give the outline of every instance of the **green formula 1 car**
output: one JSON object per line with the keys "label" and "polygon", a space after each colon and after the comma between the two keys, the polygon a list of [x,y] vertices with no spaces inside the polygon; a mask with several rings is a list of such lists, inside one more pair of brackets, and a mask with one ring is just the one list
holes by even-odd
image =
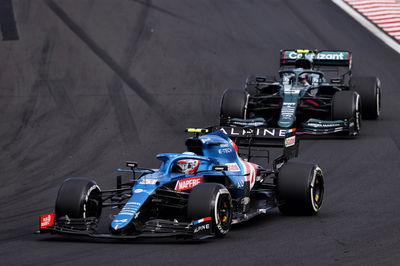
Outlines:
{"label": "green formula 1 car", "polygon": [[381,102],[381,87],[380,80],[376,77],[356,77],[352,75],[352,54],[348,51],[281,50],[279,77],[253,75],[247,78],[245,90],[235,90],[229,89],[224,92],[221,103],[220,116],[221,125],[238,126],[252,126],[290,128],[297,127],[297,134],[309,134],[316,135],[331,134],[358,135],[361,124],[361,119],[376,119],[380,116]]}

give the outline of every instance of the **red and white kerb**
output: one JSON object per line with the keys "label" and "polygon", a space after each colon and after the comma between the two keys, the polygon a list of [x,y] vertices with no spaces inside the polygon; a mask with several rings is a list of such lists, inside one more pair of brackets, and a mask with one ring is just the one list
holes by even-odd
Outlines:
{"label": "red and white kerb", "polygon": [[393,0],[344,0],[356,10],[375,24],[390,36],[400,42],[400,3]]}

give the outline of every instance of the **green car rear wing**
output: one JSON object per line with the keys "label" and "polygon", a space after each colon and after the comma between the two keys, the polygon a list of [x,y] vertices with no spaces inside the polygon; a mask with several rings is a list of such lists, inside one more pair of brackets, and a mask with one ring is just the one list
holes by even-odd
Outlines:
{"label": "green car rear wing", "polygon": [[351,70],[352,60],[352,54],[350,51],[332,50],[323,50],[319,51],[317,50],[295,49],[288,50],[280,50],[280,66],[295,66],[296,60],[299,59],[309,59],[315,67],[323,66],[340,67],[345,67]]}

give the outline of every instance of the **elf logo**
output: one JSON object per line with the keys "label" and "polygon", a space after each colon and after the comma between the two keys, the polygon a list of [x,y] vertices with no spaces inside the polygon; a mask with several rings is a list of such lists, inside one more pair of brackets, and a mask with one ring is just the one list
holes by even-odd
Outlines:
{"label": "elf logo", "polygon": [[200,177],[195,177],[187,178],[182,180],[178,180],[176,184],[175,189],[177,191],[181,191],[189,189],[191,189],[197,185],[201,183],[203,183],[203,176],[198,176]]}

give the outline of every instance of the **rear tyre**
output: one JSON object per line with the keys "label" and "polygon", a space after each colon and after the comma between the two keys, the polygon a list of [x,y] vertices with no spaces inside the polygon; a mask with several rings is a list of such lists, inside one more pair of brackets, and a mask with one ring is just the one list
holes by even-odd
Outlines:
{"label": "rear tyre", "polygon": [[196,220],[208,217],[212,217],[213,228],[216,236],[221,237],[227,234],[231,226],[233,214],[232,198],[228,190],[223,185],[216,183],[201,183],[193,188],[189,196],[188,205],[188,217],[192,220]]}
{"label": "rear tyre", "polygon": [[376,119],[380,116],[381,106],[381,99],[380,80],[376,77],[353,77],[351,80],[351,84],[354,90],[360,94],[362,107],[362,113],[363,119]]}
{"label": "rear tyre", "polygon": [[221,102],[220,114],[221,118],[238,118],[245,119],[246,117],[247,106],[248,96],[247,92],[239,90],[236,90],[228,89],[224,91]]}
{"label": "rear tyre", "polygon": [[[361,108],[360,97],[357,92],[351,91],[340,91],[335,93],[332,100],[332,120],[347,120],[350,122],[350,126],[352,129],[352,131],[348,133],[351,135],[358,135],[361,125],[361,114],[360,112]],[[354,123],[352,127],[351,123]]]}
{"label": "rear tyre", "polygon": [[318,213],[322,205],[324,190],[324,183],[322,169],[317,165],[308,163],[296,162],[289,162],[281,167],[278,176],[278,198],[280,202],[279,209],[282,214],[287,215],[314,215]]}
{"label": "rear tyre", "polygon": [[64,181],[59,190],[58,193],[55,206],[56,217],[68,216],[70,218],[81,218],[94,217],[98,218],[101,214],[102,206],[101,194],[99,186],[94,181],[83,178],[69,178]]}

